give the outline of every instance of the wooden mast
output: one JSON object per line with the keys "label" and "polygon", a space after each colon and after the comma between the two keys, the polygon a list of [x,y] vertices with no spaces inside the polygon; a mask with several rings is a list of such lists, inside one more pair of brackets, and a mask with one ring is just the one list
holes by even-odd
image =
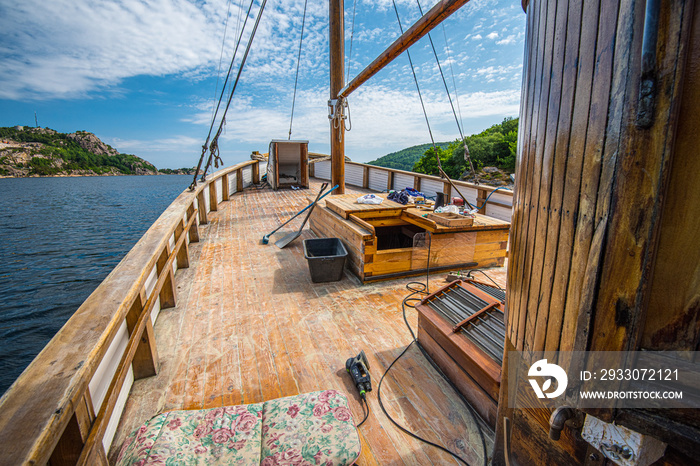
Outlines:
{"label": "wooden mast", "polygon": [[[344,0],[329,0],[329,16],[330,20],[329,35],[330,61],[330,101],[336,100],[344,82]],[[345,194],[345,168],[344,163],[345,159],[344,146],[344,121],[330,119],[331,149],[331,181],[333,186],[338,185],[333,195]],[[342,106],[337,106],[336,109],[342,109]]]}

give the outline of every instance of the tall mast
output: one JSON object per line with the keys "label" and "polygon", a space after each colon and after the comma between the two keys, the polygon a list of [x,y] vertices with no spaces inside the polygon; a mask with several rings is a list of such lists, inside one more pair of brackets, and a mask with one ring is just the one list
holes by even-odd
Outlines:
{"label": "tall mast", "polygon": [[[344,0],[329,0],[329,12],[330,22],[329,33],[330,63],[330,96],[331,102],[336,102],[338,94],[344,84]],[[330,119],[331,149],[331,177],[332,185],[339,185],[338,189],[333,194],[345,194],[345,187],[344,162],[345,158],[344,147],[344,122],[342,118]],[[343,105],[334,105],[332,111],[343,111]]]}

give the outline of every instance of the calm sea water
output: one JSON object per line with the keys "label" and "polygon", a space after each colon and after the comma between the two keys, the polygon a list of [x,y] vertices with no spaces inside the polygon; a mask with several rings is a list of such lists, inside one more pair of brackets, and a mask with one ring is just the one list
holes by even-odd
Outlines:
{"label": "calm sea water", "polygon": [[0,179],[0,327],[0,394],[5,391],[82,303],[125,255],[166,208],[191,183],[191,176],[181,175],[137,176],[58,178],[18,178]]}

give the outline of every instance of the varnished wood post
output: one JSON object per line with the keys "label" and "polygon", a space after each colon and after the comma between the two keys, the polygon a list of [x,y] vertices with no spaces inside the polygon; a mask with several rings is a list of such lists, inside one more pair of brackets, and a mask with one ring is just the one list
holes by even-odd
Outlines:
{"label": "varnished wood post", "polygon": [[[135,380],[156,375],[158,370],[158,358],[154,331],[150,315],[142,334],[132,361],[132,366]],[[127,328],[130,334],[133,332],[140,317],[144,310],[147,299],[144,289],[142,290],[134,302],[126,317]]]}
{"label": "varnished wood post", "polygon": [[160,292],[160,308],[163,309],[174,307],[176,303],[176,297],[173,271],[171,267],[165,268],[168,259],[170,255],[170,246],[167,244],[157,262],[157,273],[159,277],[163,274],[167,275],[161,291]]}
{"label": "varnished wood post", "polygon": [[481,214],[486,214],[486,206],[485,202],[487,195],[487,191],[484,189],[478,189],[477,198],[477,206],[474,207],[476,207],[480,204],[481,204],[481,208],[477,210]]}
{"label": "varnished wood post", "polygon": [[252,180],[254,184],[258,184],[260,180],[259,167],[259,162],[257,162],[252,165]]}
{"label": "varnished wood post", "polygon": [[199,224],[207,224],[208,222],[206,206],[204,195],[204,191],[200,191],[197,198],[198,200],[198,206]]}
{"label": "varnished wood post", "polygon": [[229,192],[229,178],[228,174],[226,174],[221,177],[222,183],[222,200],[224,201],[228,201],[230,197]]}
{"label": "varnished wood post", "polygon": [[307,188],[309,187],[308,158],[308,144],[301,144],[300,165],[301,163],[301,186]]}
{"label": "varnished wood post", "polygon": [[315,177],[315,163],[309,163],[309,176],[310,178]]}
{"label": "varnished wood post", "polygon": [[367,189],[369,185],[369,173],[370,167],[368,166],[364,166],[363,169],[363,176],[362,187],[366,189]]}
{"label": "varnished wood post", "polygon": [[210,211],[217,211],[218,209],[218,199],[216,187],[216,179],[209,184]]}
{"label": "varnished wood post", "polygon": [[243,191],[243,178],[242,169],[239,168],[236,172],[237,189],[237,193]]}
{"label": "varnished wood post", "polygon": [[389,191],[393,189],[394,177],[394,172],[392,171],[388,171],[387,174],[387,191]]}
{"label": "varnished wood post", "polygon": [[[182,241],[182,245],[177,252],[177,268],[189,268],[189,256],[188,244],[187,240]],[[183,219],[176,227],[175,232],[175,241],[177,242],[182,234],[187,234],[185,231],[186,225]]]}
{"label": "varnished wood post", "polygon": [[[330,26],[329,30],[330,64],[330,100],[336,99],[344,83],[344,0],[329,0],[329,6]],[[336,129],[332,119],[330,125],[331,143],[331,185],[339,185],[332,195],[345,194],[344,145],[344,126],[342,120]]]}
{"label": "varnished wood post", "polygon": [[[189,242],[199,242],[199,235],[197,222],[193,221],[190,226],[188,234],[189,234]],[[187,208],[187,214],[188,222],[195,215],[195,211],[194,202]]]}
{"label": "varnished wood post", "polygon": [[[50,465],[74,465],[80,456],[95,416],[92,406],[90,394],[88,389],[78,403],[74,413],[59,440],[51,455]],[[104,456],[104,450],[101,443],[93,448],[99,450],[100,456]],[[97,461],[90,464],[108,464],[105,457],[105,461]]]}
{"label": "varnished wood post", "polygon": [[421,180],[420,176],[414,176],[414,186],[413,186],[416,191],[420,191],[421,187]]}
{"label": "varnished wood post", "polygon": [[444,199],[445,205],[449,205],[451,202],[451,190],[452,190],[451,186],[449,182],[445,182],[443,187]]}

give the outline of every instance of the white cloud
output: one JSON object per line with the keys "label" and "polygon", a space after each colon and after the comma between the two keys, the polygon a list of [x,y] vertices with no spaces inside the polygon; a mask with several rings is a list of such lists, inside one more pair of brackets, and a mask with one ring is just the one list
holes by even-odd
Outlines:
{"label": "white cloud", "polygon": [[473,40],[480,40],[484,37],[481,36],[481,34],[477,34],[473,36],[470,38]]}
{"label": "white cloud", "polygon": [[492,79],[499,77],[507,77],[518,76],[521,69],[521,64],[506,66],[493,66],[483,67],[478,69],[474,72],[473,77],[478,78]]}
{"label": "white cloud", "polygon": [[493,40],[499,37],[498,33],[494,31],[495,32],[492,32],[486,36],[489,39]]}
{"label": "white cloud", "polygon": [[508,35],[507,37],[496,42],[499,45],[505,45],[512,44],[516,42],[516,36],[514,35]]}
{"label": "white cloud", "polygon": [[[227,0],[125,0],[121,2],[92,2],[88,0],[27,0],[14,4],[11,8],[0,6],[0,98],[19,100],[30,98],[36,99],[85,97],[92,92],[112,88],[126,78],[142,75],[157,76],[179,74],[190,80],[201,79],[219,66]],[[284,0],[268,3],[259,28],[246,70],[247,77],[253,79],[267,73],[289,73],[296,63],[294,50],[297,46],[304,2]],[[313,70],[327,52],[327,12],[323,6],[310,2],[304,40],[304,64]],[[245,12],[232,3],[224,57],[231,56],[236,40],[236,27]],[[255,19],[251,16],[245,29],[250,32]],[[244,39],[238,57],[242,56],[246,44]],[[250,16],[258,12],[255,5]]]}
{"label": "white cloud", "polygon": [[184,135],[176,135],[170,138],[147,140],[142,140],[132,139],[128,140],[117,138],[106,138],[106,142],[122,153],[138,153],[147,150],[150,152],[156,152],[171,151],[175,149],[179,150],[186,148],[192,149],[201,147],[202,141],[199,139]]}

